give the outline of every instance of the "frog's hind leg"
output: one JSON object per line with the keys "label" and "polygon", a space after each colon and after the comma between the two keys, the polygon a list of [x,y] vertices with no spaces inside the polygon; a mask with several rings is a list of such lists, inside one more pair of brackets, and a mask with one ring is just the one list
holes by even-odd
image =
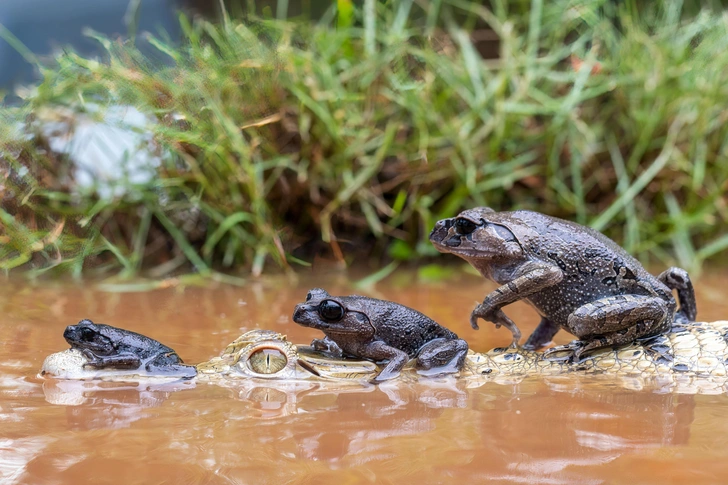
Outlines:
{"label": "frog's hind leg", "polygon": [[560,329],[561,327],[556,323],[546,318],[542,318],[542,319],[538,326],[528,338],[526,342],[523,346],[524,349],[529,350],[535,350],[549,343]]}
{"label": "frog's hind leg", "polygon": [[158,365],[154,363],[149,363],[145,368],[148,373],[153,376],[174,377],[178,377],[184,379],[189,379],[195,377],[197,374],[196,368],[192,365],[180,364],[172,364]]}
{"label": "frog's hind leg", "polygon": [[671,290],[676,290],[678,296],[679,308],[675,315],[674,319],[676,323],[685,323],[695,321],[697,314],[697,309],[695,295],[692,283],[686,270],[676,267],[672,267],[658,275],[658,280],[664,284]]}
{"label": "frog's hind leg", "polygon": [[467,342],[461,339],[436,339],[429,342],[422,347],[417,355],[416,368],[423,371],[424,375],[454,373],[460,370],[463,366],[468,350],[468,346]]}
{"label": "frog's hind leg", "polygon": [[194,366],[184,364],[181,358],[174,352],[167,352],[156,356],[151,361],[146,363],[144,367],[149,374],[155,376],[160,376],[179,377],[185,379],[191,378],[196,376],[197,372]]}
{"label": "frog's hind leg", "polygon": [[137,369],[142,365],[142,361],[137,356],[124,354],[120,355],[114,355],[98,357],[91,353],[83,352],[89,361],[84,366],[100,369],[106,368],[118,370]]}
{"label": "frog's hind leg", "polygon": [[599,348],[629,344],[640,338],[648,337],[668,331],[671,321],[667,302],[659,297],[654,297],[630,295],[618,295],[605,298],[583,305],[569,315],[567,325],[569,330],[586,344],[578,345],[574,352],[574,360],[578,361],[584,353]]}

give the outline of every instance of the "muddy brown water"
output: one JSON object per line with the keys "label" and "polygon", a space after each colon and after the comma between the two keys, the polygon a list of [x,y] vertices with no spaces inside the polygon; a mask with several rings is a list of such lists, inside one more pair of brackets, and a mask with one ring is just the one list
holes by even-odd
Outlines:
{"label": "muddy brown water", "polygon": [[[728,482],[728,395],[693,395],[661,393],[649,388],[625,388],[621,383],[580,377],[532,378],[509,384],[490,382],[472,389],[451,378],[333,389],[306,382],[250,382],[231,388],[206,383],[77,390],[65,404],[56,404],[65,383],[35,377],[45,355],[68,347],[61,335],[65,326],[86,317],[146,334],[176,349],[188,363],[200,362],[216,355],[244,330],[266,327],[287,334],[291,341],[305,343],[320,335],[316,330],[299,327],[290,320],[294,305],[305,297],[308,288],[317,284],[338,295],[354,292],[348,279],[340,275],[302,276],[297,283],[284,279],[258,280],[243,288],[228,287],[171,289],[142,293],[104,293],[87,286],[61,284],[38,286],[0,282],[0,484],[49,484],[222,483],[226,484],[485,483],[607,484],[722,483]],[[453,329],[477,351],[509,344],[510,332],[484,323],[479,332],[469,328],[468,317],[474,305],[492,286],[470,276],[439,283],[418,283],[412,274],[393,278],[366,293],[412,306]],[[704,276],[699,282],[699,319],[728,319],[727,274]],[[539,320],[529,306],[517,304],[506,309],[527,335]],[[555,343],[568,343],[569,336],[560,332]]]}

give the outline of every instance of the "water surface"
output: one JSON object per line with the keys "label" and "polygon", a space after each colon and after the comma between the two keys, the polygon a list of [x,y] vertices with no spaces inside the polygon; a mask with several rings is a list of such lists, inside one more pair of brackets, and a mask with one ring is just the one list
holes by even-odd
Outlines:
{"label": "water surface", "polygon": [[[354,292],[347,278],[340,275],[303,276],[298,283],[283,279],[259,280],[243,288],[230,287],[169,289],[145,293],[104,293],[87,286],[61,284],[34,287],[8,282],[0,284],[0,483],[56,484],[215,483],[250,484],[315,483],[502,483],[603,484],[725,483],[728,478],[728,396],[662,393],[617,381],[575,376],[502,383],[488,382],[477,388],[452,379],[429,379],[415,383],[392,382],[379,386],[328,387],[309,382],[249,382],[233,388],[204,383],[126,386],[119,389],[82,388],[82,384],[39,379],[35,377],[45,355],[68,347],[61,335],[65,326],[86,318],[142,332],[174,348],[189,364],[213,357],[243,331],[264,327],[287,334],[291,341],[304,343],[321,336],[316,330],[299,327],[290,320],[293,308],[315,284],[336,295]],[[469,312],[493,286],[470,276],[437,284],[417,283],[414,275],[402,275],[365,293],[410,305],[453,329],[477,351],[509,344],[510,332],[482,323],[479,332],[468,327]],[[699,280],[699,319],[712,320],[728,317],[728,300],[723,295],[727,277],[715,274]],[[527,336],[539,320],[531,308],[518,303],[506,309]],[[571,337],[560,332],[555,343],[567,343]]]}

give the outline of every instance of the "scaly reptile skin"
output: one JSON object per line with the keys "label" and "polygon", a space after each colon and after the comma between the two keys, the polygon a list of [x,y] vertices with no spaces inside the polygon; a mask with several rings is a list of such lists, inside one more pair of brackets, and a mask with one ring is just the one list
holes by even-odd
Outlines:
{"label": "scaly reptile skin", "polygon": [[[218,381],[222,379],[251,378],[279,379],[304,379],[317,378],[311,371],[312,368],[321,378],[351,380],[373,377],[378,371],[376,364],[368,361],[336,359],[324,356],[314,351],[306,352],[304,346],[300,349],[288,341],[284,335],[268,330],[254,330],[243,334],[225,348],[220,357],[216,357],[197,365],[198,379]],[[264,350],[274,351],[280,360],[280,371],[269,373],[256,371],[256,366],[251,365],[253,355]]]}
{"label": "scaly reptile skin", "polygon": [[[498,348],[482,354],[474,353],[469,355],[470,372],[491,374],[514,375],[534,374],[539,375],[558,375],[570,372],[593,374],[631,375],[645,377],[665,375],[675,375],[725,378],[728,370],[728,320],[714,322],[698,322],[673,326],[670,333],[652,338],[640,344],[634,343],[625,347],[598,350],[588,355],[580,363],[569,363],[565,360],[559,361],[559,351],[551,355],[549,360],[543,359],[543,353],[509,348]],[[563,358],[568,358],[569,352],[564,351]]]}
{"label": "scaly reptile skin", "polygon": [[[642,343],[616,349],[601,349],[591,353],[578,363],[568,363],[570,351],[556,352],[547,361],[542,353],[511,348],[497,348],[485,353],[469,352],[459,378],[466,379],[475,386],[490,381],[510,383],[532,376],[602,375],[619,378],[625,387],[640,387],[646,383],[656,384],[663,390],[670,390],[681,393],[728,393],[728,321],[711,322],[698,322],[674,326],[669,334],[656,337]],[[305,346],[297,346],[287,341],[285,336],[269,330],[254,330],[244,334],[229,345],[220,356],[197,365],[198,380],[231,383],[238,379],[262,378],[272,380],[309,379],[326,381],[355,382],[372,379],[380,370],[373,362],[327,357]],[[44,365],[44,373],[73,379],[104,378],[97,372],[83,376],[79,357],[70,350],[51,355]],[[411,363],[402,372],[401,379],[410,381],[418,377]],[[274,355],[273,363],[263,360],[265,372],[261,372],[260,356]],[[254,366],[252,357],[256,352],[259,360]],[[111,378],[120,379],[116,371]]]}

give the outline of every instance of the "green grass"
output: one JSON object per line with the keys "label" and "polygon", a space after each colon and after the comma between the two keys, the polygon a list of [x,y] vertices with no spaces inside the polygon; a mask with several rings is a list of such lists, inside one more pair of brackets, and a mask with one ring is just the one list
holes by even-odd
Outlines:
{"label": "green grass", "polygon": [[[694,271],[728,247],[726,185],[728,181],[728,16],[713,7],[683,9],[681,2],[621,2],[564,0],[521,2],[494,1],[492,10],[464,0],[378,2],[366,0],[360,10],[343,0],[316,24],[254,17],[242,22],[227,18],[218,24],[181,18],[186,38],[180,46],[152,37],[160,55],[146,59],[132,44],[98,37],[109,54],[105,63],[67,52],[42,67],[43,83],[23,92],[23,106],[0,108],[0,270],[69,271],[73,274],[163,277],[191,269],[202,274],[253,272],[304,264],[321,255],[349,264],[359,259],[383,266],[390,259],[412,261],[435,255],[426,238],[435,221],[467,207],[486,205],[499,209],[527,208],[589,224],[614,238],[646,263],[664,265],[675,262]],[[80,113],[88,103],[132,105],[158,119],[153,138],[167,153],[157,178],[134,196],[108,200],[73,194],[68,161],[48,153],[42,139],[26,140],[15,127],[20,123],[26,132],[64,106]],[[478,51],[496,48],[498,57],[484,59]],[[183,123],[170,121],[173,114],[185,118]]]}

